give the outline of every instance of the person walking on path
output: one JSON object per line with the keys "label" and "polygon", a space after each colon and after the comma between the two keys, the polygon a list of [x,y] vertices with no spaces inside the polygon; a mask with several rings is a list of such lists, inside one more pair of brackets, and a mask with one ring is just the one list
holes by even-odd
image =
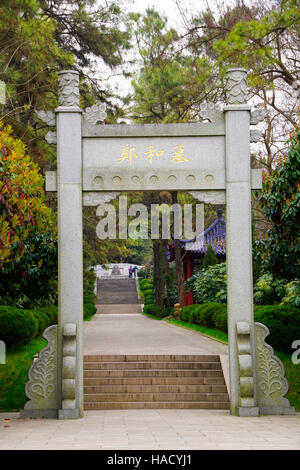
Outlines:
{"label": "person walking on path", "polygon": [[134,279],[135,278],[137,277],[137,273],[138,269],[137,266],[133,266],[135,267],[132,269]]}
{"label": "person walking on path", "polygon": [[129,278],[132,278],[133,269],[131,265],[129,268]]}

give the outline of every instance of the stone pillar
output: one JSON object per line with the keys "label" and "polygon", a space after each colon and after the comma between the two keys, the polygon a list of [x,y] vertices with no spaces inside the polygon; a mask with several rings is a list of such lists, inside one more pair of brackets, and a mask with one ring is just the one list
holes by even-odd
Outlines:
{"label": "stone pillar", "polygon": [[[226,126],[226,246],[227,268],[228,318],[229,349],[230,361],[230,407],[232,415],[254,416],[258,415],[256,391],[256,378],[255,335],[253,311],[252,251],[251,220],[251,192],[250,169],[250,108],[247,104],[247,85],[246,81],[247,71],[243,69],[230,69],[227,73],[227,104],[224,109]],[[243,382],[243,374],[240,365],[241,358],[237,344],[237,326],[242,322],[249,325],[250,349],[249,355],[250,359],[247,369],[248,390],[247,401],[243,403],[242,396],[240,389]],[[252,388],[248,380],[252,368]]]}
{"label": "stone pillar", "polygon": [[81,143],[81,110],[79,106],[79,77],[77,71],[67,70],[59,73],[59,106],[56,110],[57,116],[57,161],[58,221],[58,289],[59,293],[58,344],[58,384],[60,409],[58,414],[60,419],[71,418],[77,418],[83,416],[83,308],[83,273],[82,250],[82,166]]}

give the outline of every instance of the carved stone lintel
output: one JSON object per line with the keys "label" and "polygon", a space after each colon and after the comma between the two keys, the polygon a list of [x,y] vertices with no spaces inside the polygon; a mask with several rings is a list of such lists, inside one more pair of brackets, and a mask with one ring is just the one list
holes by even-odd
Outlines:
{"label": "carved stone lintel", "polygon": [[191,194],[193,198],[199,200],[197,201],[202,202],[208,204],[218,204],[222,205],[225,204],[226,194],[224,190],[219,190],[221,191],[189,191],[189,194]]}
{"label": "carved stone lintel", "polygon": [[256,130],[250,130],[250,141],[251,143],[255,143],[259,142],[262,136],[262,131]]}
{"label": "carved stone lintel", "polygon": [[261,122],[265,119],[268,113],[267,112],[264,108],[260,108],[262,109],[257,109],[251,112],[250,115],[250,125],[256,125]]}
{"label": "carved stone lintel", "polygon": [[86,109],[83,114],[83,119],[88,123],[96,125],[99,122],[103,122],[106,118],[107,117],[106,110],[106,104],[102,103],[104,104],[98,105],[94,105]]}
{"label": "carved stone lintel", "polygon": [[39,119],[46,124],[51,127],[55,127],[56,125],[56,120],[55,113],[51,111],[48,111],[40,110],[35,112],[38,118]]}
{"label": "carved stone lintel", "polygon": [[102,204],[107,203],[119,196],[122,192],[86,192],[88,193],[83,193],[83,205],[86,206],[98,206]]}
{"label": "carved stone lintel", "polygon": [[45,141],[46,140],[48,144],[57,144],[57,136],[56,132],[48,132],[45,137]]}
{"label": "carved stone lintel", "polygon": [[227,71],[226,97],[227,104],[247,104],[247,70],[240,68],[235,68]]}
{"label": "carved stone lintel", "polygon": [[295,409],[290,406],[289,400],[283,397],[288,391],[288,382],[284,376],[285,374],[284,366],[278,357],[274,355],[274,351],[272,347],[265,342],[265,338],[270,334],[269,329],[264,325],[260,323],[255,323],[256,337],[257,366],[258,386],[258,404],[262,414],[295,414]]}
{"label": "carved stone lintel", "polygon": [[39,358],[34,362],[29,371],[29,380],[25,388],[25,392],[29,400],[25,405],[24,410],[21,410],[20,417],[57,417],[58,402],[57,391],[57,325],[54,325],[47,328],[42,336],[48,341],[48,345],[39,353]]}
{"label": "carved stone lintel", "polygon": [[210,102],[202,102],[200,106],[200,117],[204,120],[209,120],[212,124],[212,122],[216,122],[221,120],[224,119],[224,114],[223,112],[217,104]]}
{"label": "carved stone lintel", "polygon": [[73,70],[67,70],[59,72],[59,105],[65,107],[79,107],[79,75],[77,71]]}

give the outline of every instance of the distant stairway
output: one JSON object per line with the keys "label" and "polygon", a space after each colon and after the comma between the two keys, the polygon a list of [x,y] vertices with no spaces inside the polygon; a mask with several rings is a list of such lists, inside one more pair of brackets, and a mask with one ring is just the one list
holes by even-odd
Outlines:
{"label": "distant stairway", "polygon": [[89,355],[84,357],[84,410],[126,409],[229,409],[229,400],[219,356],[215,355]]}
{"label": "distant stairway", "polygon": [[98,299],[97,303],[101,305],[119,304],[138,304],[138,300],[136,288],[136,283],[135,279],[125,278],[109,278],[105,279],[98,279],[97,283],[97,287]]}

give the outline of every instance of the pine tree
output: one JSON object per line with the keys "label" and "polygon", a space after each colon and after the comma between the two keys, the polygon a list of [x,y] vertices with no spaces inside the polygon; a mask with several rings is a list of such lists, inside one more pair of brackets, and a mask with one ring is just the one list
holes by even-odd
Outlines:
{"label": "pine tree", "polygon": [[215,252],[210,244],[209,244],[208,248],[203,260],[202,267],[203,269],[207,269],[210,266],[218,264],[218,260],[216,255]]}
{"label": "pine tree", "polygon": [[272,224],[270,230],[268,231],[266,240],[260,240],[255,243],[258,252],[257,256],[261,261],[263,270],[272,272],[275,277],[283,277],[289,279],[293,279],[300,276],[299,256],[300,252],[300,172],[300,130],[298,127],[294,134],[290,136],[290,146],[289,151],[286,157],[281,159],[280,163],[276,168],[273,175],[264,174],[264,182],[262,191],[259,200],[266,216]]}

